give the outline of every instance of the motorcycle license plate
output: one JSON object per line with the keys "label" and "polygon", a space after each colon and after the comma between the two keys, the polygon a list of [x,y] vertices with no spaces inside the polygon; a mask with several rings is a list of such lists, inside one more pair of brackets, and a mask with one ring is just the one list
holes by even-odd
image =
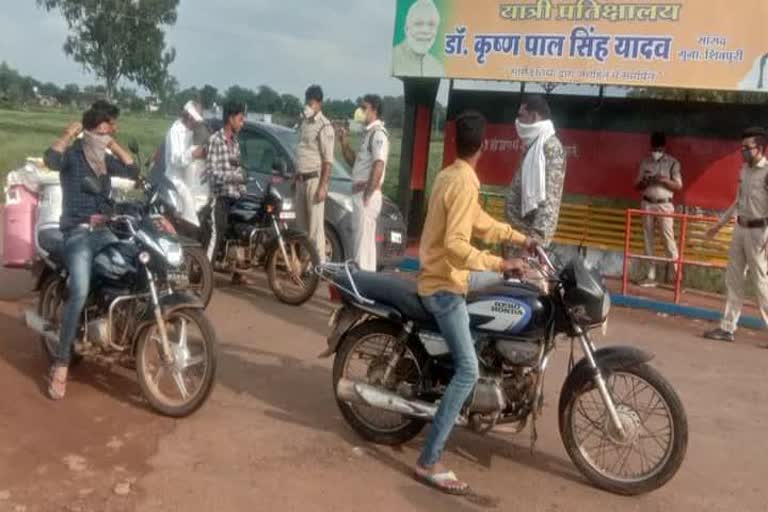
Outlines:
{"label": "motorcycle license plate", "polygon": [[390,233],[390,239],[391,243],[400,244],[402,244],[402,233],[394,231]]}
{"label": "motorcycle license plate", "polygon": [[285,212],[280,212],[280,216],[279,214],[281,220],[295,220],[296,218],[296,212],[292,211],[283,211]]}

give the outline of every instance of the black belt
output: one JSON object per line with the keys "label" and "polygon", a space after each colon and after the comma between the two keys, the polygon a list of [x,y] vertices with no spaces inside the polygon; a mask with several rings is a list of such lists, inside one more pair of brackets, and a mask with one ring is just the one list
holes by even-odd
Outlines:
{"label": "black belt", "polygon": [[670,199],[652,199],[646,196],[643,196],[643,200],[646,202],[653,204],[667,204],[672,202],[672,200]]}
{"label": "black belt", "polygon": [[756,219],[746,219],[742,217],[737,217],[737,224],[741,227],[751,229],[764,228],[768,227],[768,218]]}
{"label": "black belt", "polygon": [[301,182],[305,182],[310,180],[312,179],[319,178],[320,174],[319,172],[310,172],[308,173],[297,173],[296,175],[296,179]]}

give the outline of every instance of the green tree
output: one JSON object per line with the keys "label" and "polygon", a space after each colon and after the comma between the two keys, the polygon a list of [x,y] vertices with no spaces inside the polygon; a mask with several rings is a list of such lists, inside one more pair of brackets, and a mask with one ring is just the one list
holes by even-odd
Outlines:
{"label": "green tree", "polygon": [[75,104],[79,101],[81,93],[79,86],[76,84],[66,84],[60,92],[57,98],[62,105],[71,105]]}
{"label": "green tree", "polygon": [[256,112],[259,105],[259,101],[256,93],[250,89],[248,89],[238,86],[232,86],[225,92],[225,101],[233,101],[245,104],[248,108],[249,111]]}
{"label": "green tree", "polygon": [[36,0],[37,5],[49,11],[59,9],[71,31],[63,46],[65,53],[105,82],[107,98],[114,98],[119,80],[126,79],[157,93],[166,85],[168,67],[175,57],[175,50],[167,47],[163,27],[173,25],[177,18],[178,0]]}
{"label": "green tree", "polygon": [[298,117],[302,110],[302,104],[298,97],[291,94],[283,94],[281,97],[282,104],[282,108],[281,110],[282,114],[289,118],[294,118]]}
{"label": "green tree", "polygon": [[261,113],[273,113],[280,112],[282,108],[282,101],[280,95],[272,88],[263,85],[259,87],[259,90],[256,96],[256,104],[254,107],[254,111]]}
{"label": "green tree", "polygon": [[200,92],[200,100],[204,109],[208,109],[212,108],[214,104],[219,102],[220,98],[219,97],[218,89],[211,85],[207,84],[203,86]]}
{"label": "green tree", "polygon": [[351,118],[353,116],[358,103],[348,99],[346,100],[326,100],[323,104],[323,112],[328,118],[338,120]]}

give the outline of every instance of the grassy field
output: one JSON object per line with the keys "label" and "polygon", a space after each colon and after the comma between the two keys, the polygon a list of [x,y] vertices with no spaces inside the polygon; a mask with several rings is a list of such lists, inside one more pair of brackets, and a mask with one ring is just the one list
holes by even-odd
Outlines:
{"label": "grassy field", "polygon": [[[41,157],[43,152],[60,133],[69,122],[79,120],[80,114],[57,111],[45,112],[29,112],[0,110],[0,177],[4,178],[7,172],[22,165],[27,157]],[[169,120],[160,117],[129,114],[120,117],[118,139],[126,144],[134,139],[139,143],[142,155],[151,153],[160,141],[170,124]]]}
{"label": "grassy field", "polygon": [[[76,112],[47,111],[49,112],[0,110],[0,178],[3,182],[7,172],[21,166],[27,157],[41,157],[44,151],[68,123],[79,119],[80,114]],[[120,117],[117,139],[126,144],[134,139],[138,142],[143,156],[151,154],[160,142],[173,119],[149,115],[125,114]],[[399,175],[402,131],[397,128],[390,132],[391,147],[384,190],[389,197],[396,201]],[[429,184],[441,166],[443,148],[442,137],[435,137],[430,149],[429,170]],[[360,141],[352,139],[352,144],[355,148]]]}

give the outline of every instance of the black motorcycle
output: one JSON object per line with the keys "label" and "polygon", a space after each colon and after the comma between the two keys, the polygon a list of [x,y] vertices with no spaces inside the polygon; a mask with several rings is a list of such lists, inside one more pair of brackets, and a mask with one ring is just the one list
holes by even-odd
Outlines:
{"label": "black motorcycle", "polygon": [[[256,180],[252,180],[260,191],[256,194],[247,194],[240,198],[230,210],[227,231],[224,235],[224,252],[215,256],[214,263],[215,269],[230,272],[247,272],[259,267],[265,267],[270,289],[281,302],[292,305],[301,305],[313,296],[319,283],[319,278],[315,270],[319,263],[319,256],[315,246],[304,233],[288,227],[288,221],[296,220],[296,213],[292,207],[292,200],[283,197],[271,183],[264,187]],[[180,219],[175,220],[179,232],[203,241],[209,238],[212,227],[210,206],[200,211],[200,228],[196,228]]]}
{"label": "black motorcycle", "polygon": [[[175,279],[183,278],[184,252],[172,228],[161,214],[144,214],[148,206],[140,204],[125,204],[118,208],[122,213],[107,216],[102,224],[91,229],[109,229],[118,239],[94,257],[90,293],[83,311],[72,360],[73,365],[88,357],[107,363],[135,367],[140,387],[149,404],[158,412],[173,417],[181,417],[191,414],[204,403],[212,390],[216,369],[216,335],[203,310],[204,306],[194,295],[174,288]],[[40,293],[37,311],[26,311],[26,324],[40,334],[44,354],[52,361],[58,344],[62,310],[67,291],[67,272],[63,262],[63,239],[59,230],[46,230],[39,234],[39,244],[45,252],[38,282]],[[101,194],[98,185],[86,180],[83,188],[93,194]]]}
{"label": "black motorcycle", "polygon": [[[540,256],[545,265],[538,266],[548,283],[540,288],[518,280],[508,280],[467,296],[467,303],[480,366],[480,378],[457,423],[483,434],[504,423],[517,434],[531,421],[532,444],[536,439],[536,422],[543,406],[544,375],[559,334],[571,339],[571,369],[562,387],[558,408],[560,433],[569,456],[581,472],[596,486],[619,494],[632,495],[653,491],[668,482],[677,472],[686,454],[688,431],[685,410],[674,388],[648,363],[653,357],[636,348],[619,346],[597,349],[588,331],[606,324],[610,306],[609,296],[598,275],[587,269],[579,257],[556,272],[543,251]],[[382,444],[402,444],[415,437],[434,416],[453,372],[451,353],[431,315],[424,309],[413,282],[386,275],[352,271],[351,266],[327,264],[319,271],[331,281],[332,292],[340,296],[343,304],[332,316],[326,356],[334,354],[333,383],[340,410],[347,422],[365,439]],[[573,365],[574,340],[578,340],[585,358]]]}

